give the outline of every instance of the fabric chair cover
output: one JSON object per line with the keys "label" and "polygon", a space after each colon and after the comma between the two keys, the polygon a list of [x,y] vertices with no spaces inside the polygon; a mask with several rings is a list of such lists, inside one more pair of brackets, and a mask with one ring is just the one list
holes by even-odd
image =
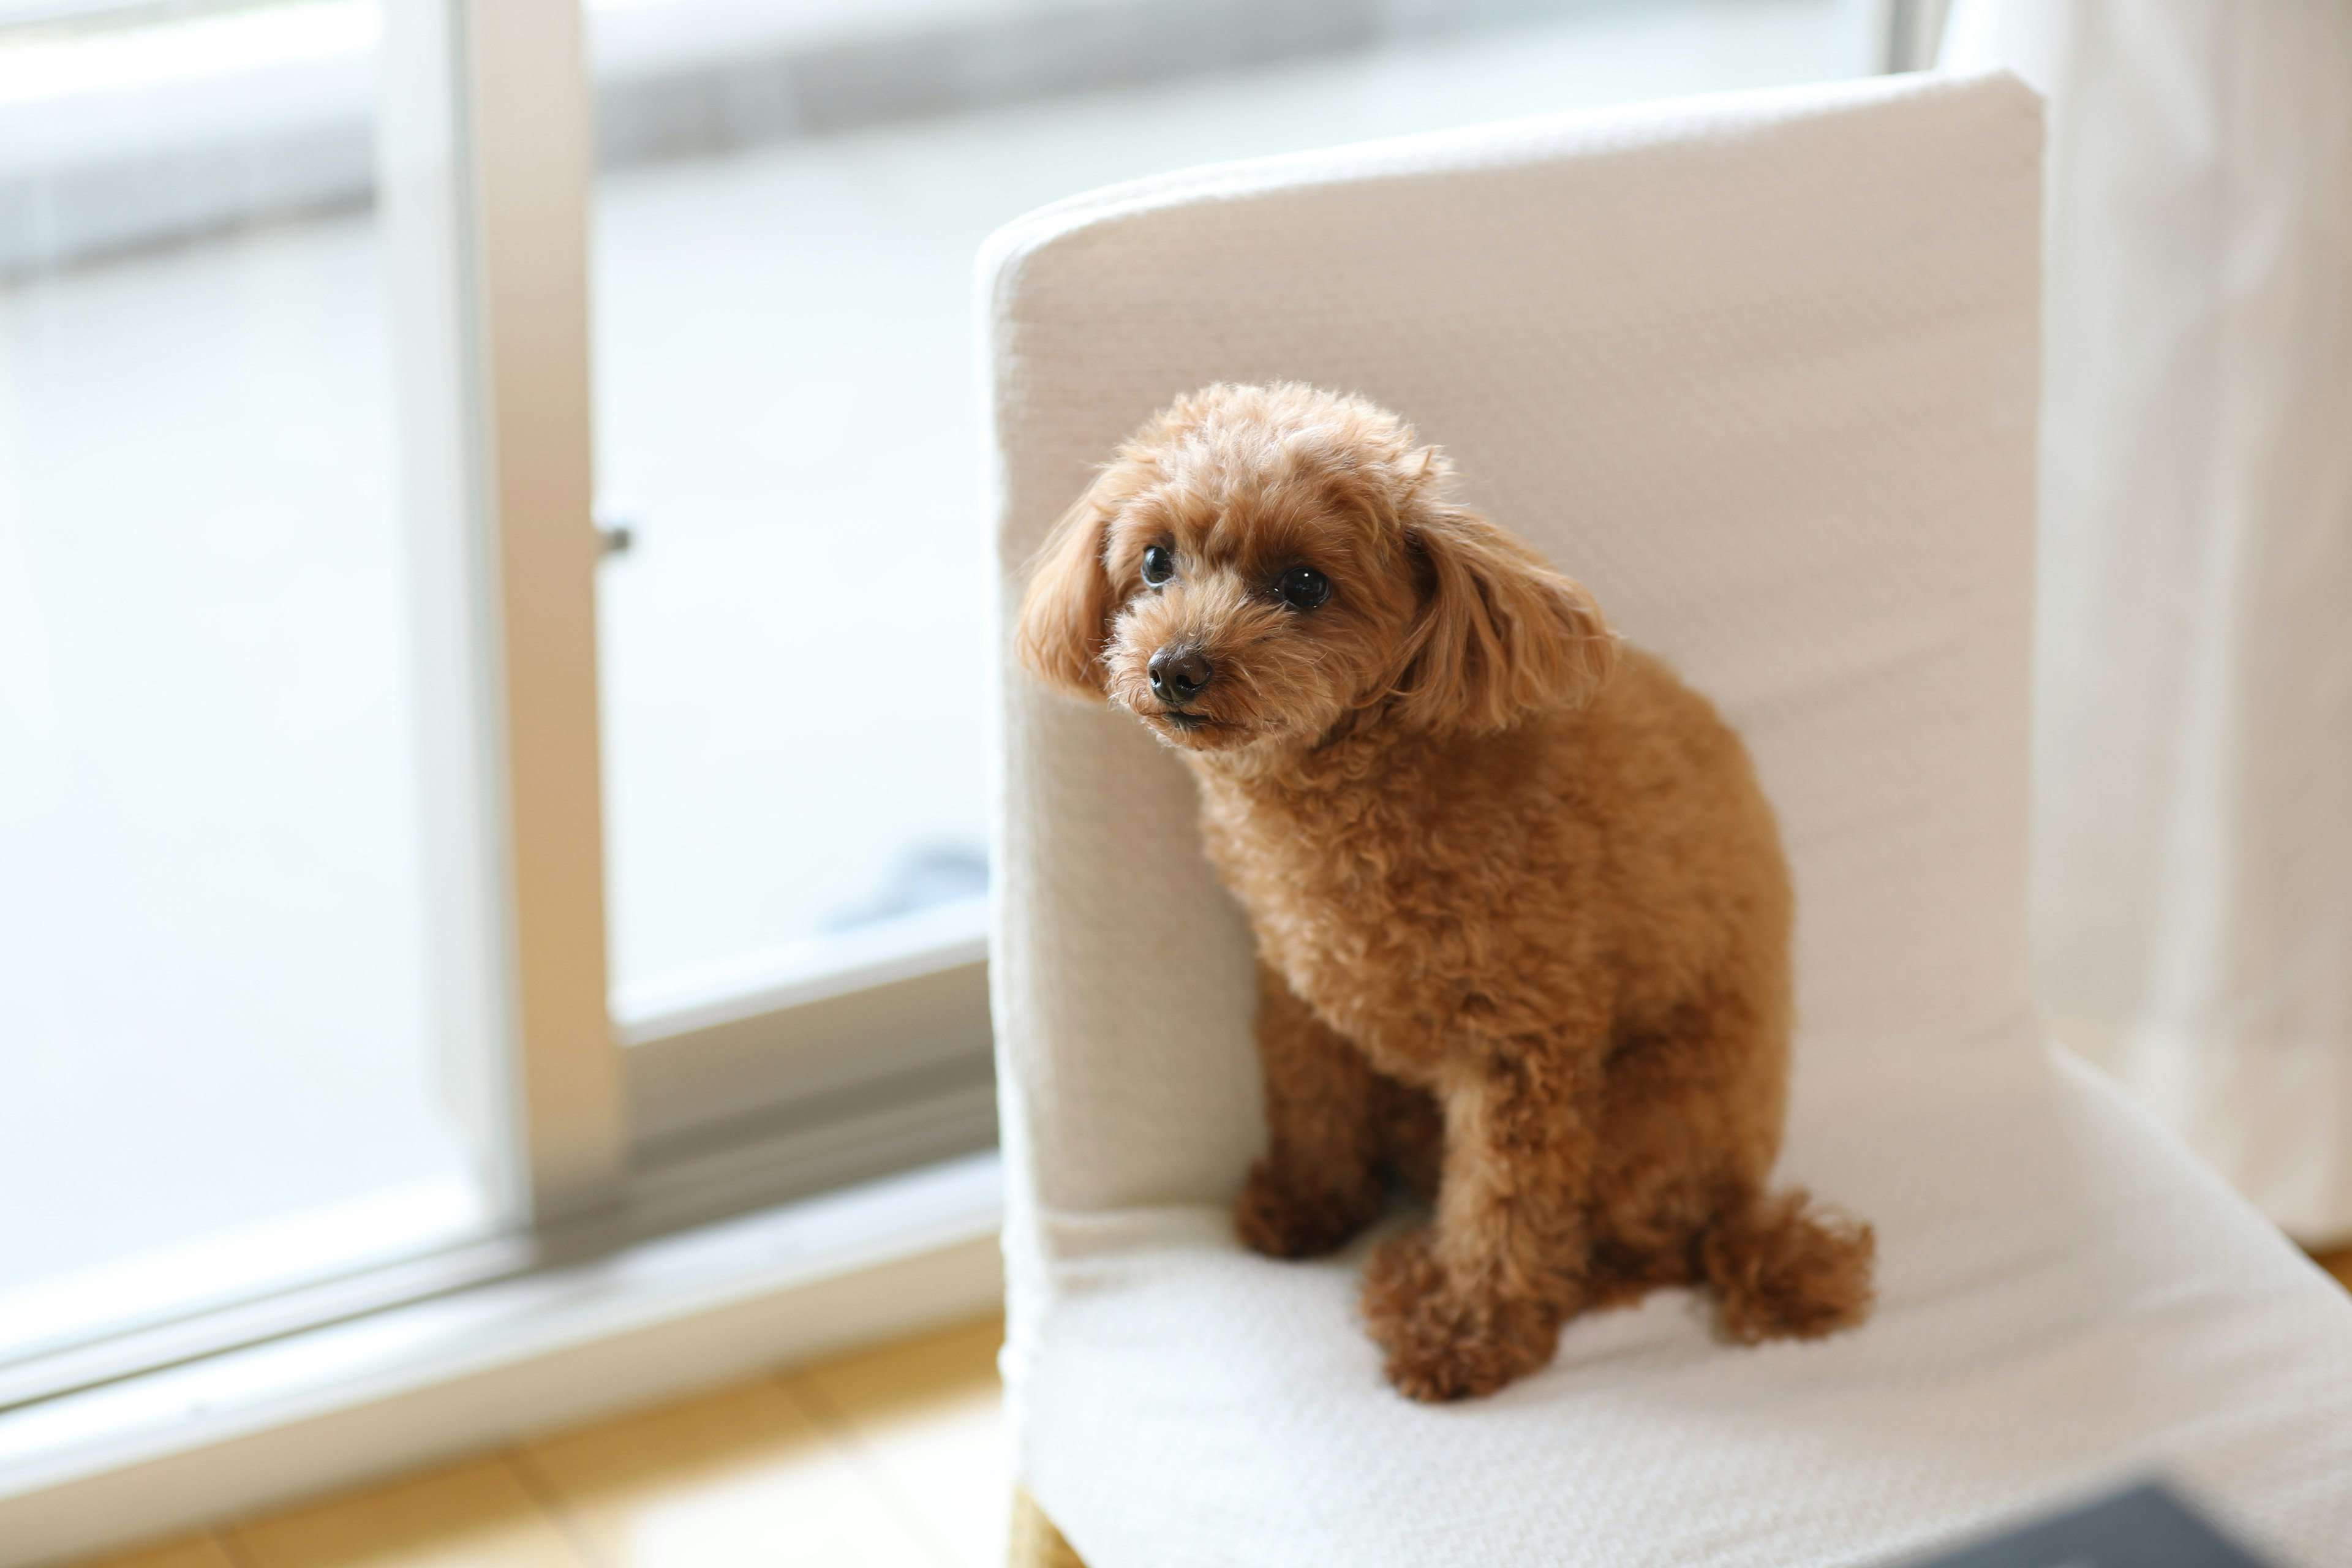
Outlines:
{"label": "fabric chair cover", "polygon": [[1571,1323],[1553,1367],[1487,1400],[1432,1408],[1391,1392],[1354,1309],[1363,1245],[1322,1264],[1279,1264],[1239,1249],[1224,1211],[1261,1140],[1248,930],[1201,854],[1190,777],[1127,716],[1060,699],[1003,664],[994,995],[1008,1191],[1009,1379],[1021,1479],[1091,1565],[1806,1564],[1885,1562],[2125,1477],[2160,1470],[2289,1563],[2342,1562],[2352,1536],[2352,1300],[2108,1089],[2046,1047],[2028,987],[2024,918],[2040,134],[2039,100],[2011,77],[1893,79],[1523,122],[1176,174],[1058,203],[1004,230],[984,254],[1005,615],[1030,552],[1118,440],[1175,394],[1213,381],[1295,378],[1362,393],[1403,413],[1457,458],[1464,497],[1587,583],[1620,629],[1670,658],[1743,730],[1780,816],[1798,884],[1801,1039],[1785,1175],[1876,1222],[1882,1258],[1877,1317],[1822,1343],[1731,1347],[1687,1292]]}

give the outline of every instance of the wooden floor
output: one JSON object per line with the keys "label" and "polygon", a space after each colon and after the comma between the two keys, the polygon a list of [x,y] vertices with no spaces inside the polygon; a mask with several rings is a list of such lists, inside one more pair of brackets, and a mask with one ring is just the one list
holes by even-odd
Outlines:
{"label": "wooden floor", "polygon": [[[105,1568],[763,1568],[801,1563],[854,1568],[1002,1568],[1012,1488],[994,1361],[1002,1322],[993,1318],[919,1340],[784,1374],[383,1488],[114,1561]],[[2320,1257],[2320,1264],[2352,1288],[2352,1248]]]}
{"label": "wooden floor", "polygon": [[1003,1325],[993,1318],[918,1341],[807,1368],[359,1494],[113,1561],[107,1568],[764,1568],[802,1564],[866,1568],[1003,1568],[1012,1487],[994,1361]]}

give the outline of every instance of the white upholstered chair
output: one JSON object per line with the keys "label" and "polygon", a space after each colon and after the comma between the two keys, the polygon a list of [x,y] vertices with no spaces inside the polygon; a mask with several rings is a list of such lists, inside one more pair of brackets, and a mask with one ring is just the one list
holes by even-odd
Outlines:
{"label": "white upholstered chair", "polygon": [[1455,455],[1466,498],[1590,584],[1618,627],[1666,655],[1744,731],[1780,815],[1798,883],[1801,1038],[1785,1175],[1874,1220],[1882,1245],[1879,1311],[1862,1331],[1815,1344],[1726,1345],[1686,1293],[1570,1323],[1551,1368],[1487,1400],[1432,1408],[1391,1393],[1353,1307],[1363,1247],[1319,1264],[1274,1263],[1237,1247],[1225,1208],[1261,1139],[1247,929],[1200,853],[1188,775],[1126,716],[1066,701],[1004,663],[995,1000],[1008,1187],[1009,1382],[1020,1479],[1090,1565],[1826,1564],[1886,1562],[2108,1481],[2158,1469],[2291,1563],[2352,1563],[2352,1300],[2097,1080],[2046,1046],[2028,988],[2024,912],[2028,637],[2034,501],[2039,103],[2011,78],[1899,79],[1520,123],[1179,174],[1066,201],[1006,229],[986,255],[1004,605],[1040,537],[1119,437],[1176,393],[1213,381],[1297,378],[1370,395]]}

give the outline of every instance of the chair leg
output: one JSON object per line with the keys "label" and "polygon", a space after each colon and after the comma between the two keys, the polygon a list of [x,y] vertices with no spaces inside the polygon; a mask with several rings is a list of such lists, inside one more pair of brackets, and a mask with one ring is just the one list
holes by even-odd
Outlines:
{"label": "chair leg", "polygon": [[1024,1489],[1016,1488],[1014,1492],[1007,1568],[1086,1568],[1083,1563],[1044,1512]]}

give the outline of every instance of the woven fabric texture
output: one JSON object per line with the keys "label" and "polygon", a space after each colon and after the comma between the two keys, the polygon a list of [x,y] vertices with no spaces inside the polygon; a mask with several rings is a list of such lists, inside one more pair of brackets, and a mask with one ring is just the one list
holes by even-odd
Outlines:
{"label": "woven fabric texture", "polygon": [[1884,1307],[1864,1331],[1816,1346],[1725,1347],[1685,1295],[1570,1325],[1555,1367],[1487,1402],[1431,1410],[1389,1393],[1351,1309],[1356,1254],[1303,1268],[1241,1253],[1223,1213],[1260,1140],[1247,928],[1201,855],[1190,779],[1130,719],[1056,698],[1004,665],[994,992],[1008,1177],[1009,1376],[1024,1480],[1094,1568],[1175,1563],[1778,1563],[1878,1561],[2105,1475],[2159,1462],[2204,1485],[2247,1529],[2322,1563],[2312,1543],[2352,1538],[2352,1426],[2315,1390],[2352,1386],[2352,1305],[2226,1192],[2044,1047],[2028,991],[2023,918],[2040,140],[2039,101],[2011,78],[1902,79],[1535,121],[1174,175],[1047,207],[999,235],[982,262],[992,334],[1003,604],[1014,603],[1021,565],[1118,439],[1175,394],[1214,380],[1301,379],[1371,395],[1455,456],[1463,496],[1590,584],[1618,627],[1669,658],[1743,730],[1781,818],[1798,883],[1801,1037],[1787,1172],[1879,1223]]}

